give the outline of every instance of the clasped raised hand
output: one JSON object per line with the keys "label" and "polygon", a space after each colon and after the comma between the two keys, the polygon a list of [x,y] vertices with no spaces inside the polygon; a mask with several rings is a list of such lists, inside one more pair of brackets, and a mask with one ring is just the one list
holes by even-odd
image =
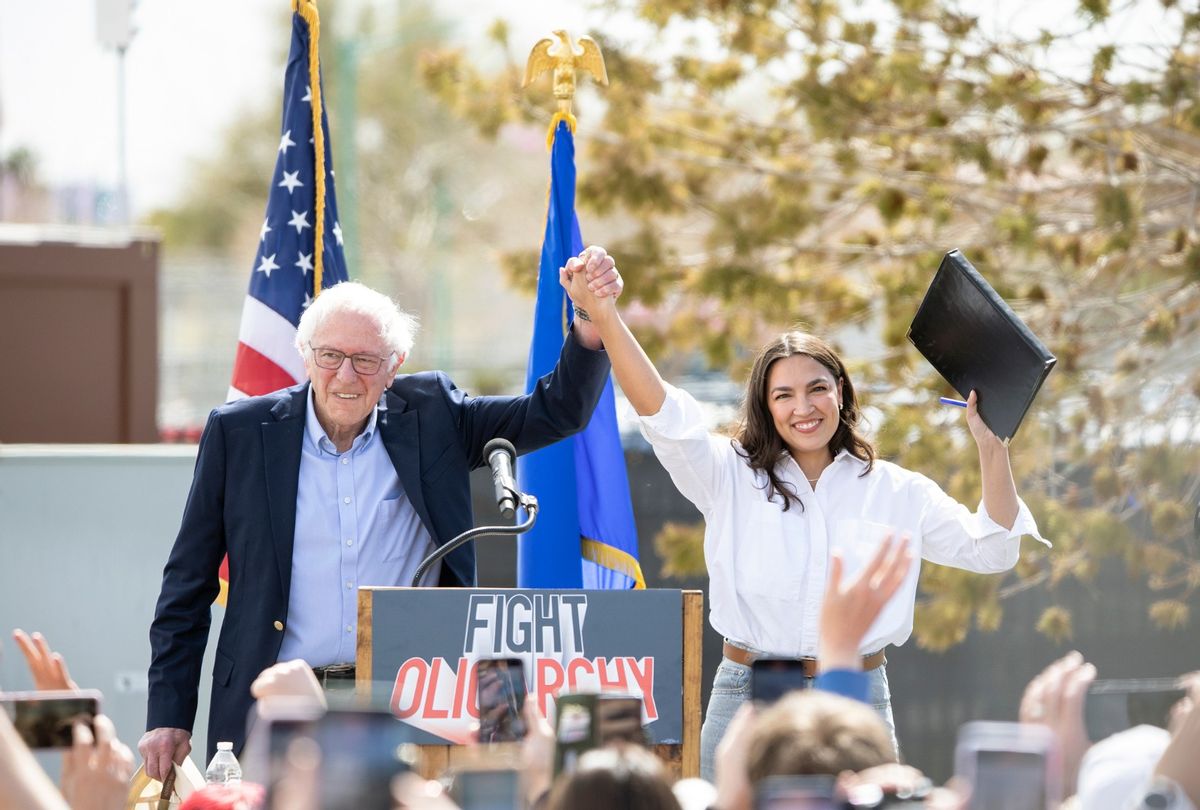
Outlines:
{"label": "clasped raised hand", "polygon": [[612,257],[608,255],[603,247],[589,246],[577,257],[572,257],[560,271],[560,282],[575,305],[588,313],[589,317],[602,306],[612,306],[623,290],[624,283]]}

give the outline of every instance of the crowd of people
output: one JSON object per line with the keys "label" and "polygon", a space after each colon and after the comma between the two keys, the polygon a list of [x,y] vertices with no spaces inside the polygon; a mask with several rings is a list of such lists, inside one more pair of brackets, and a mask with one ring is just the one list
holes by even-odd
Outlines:
{"label": "crowd of people", "polygon": [[[1200,672],[1179,679],[1188,694],[1173,708],[1167,729],[1139,725],[1101,740],[1089,740],[1084,721],[1084,701],[1097,670],[1074,652],[1049,665],[1028,684],[1016,718],[1024,726],[1048,729],[1055,743],[1037,771],[1011,769],[1001,790],[955,777],[946,786],[934,786],[919,770],[900,763],[890,730],[869,702],[869,683],[858,655],[860,641],[903,582],[914,561],[905,538],[887,540],[863,571],[844,579],[840,555],[834,555],[829,585],[819,615],[821,669],[812,688],[797,690],[766,706],[748,702],[739,707],[715,753],[715,780],[675,779],[651,749],[625,740],[588,750],[570,770],[555,775],[556,732],[531,699],[523,704],[525,733],[516,750],[482,744],[472,766],[488,765],[491,748],[497,751],[494,767],[510,772],[517,790],[508,804],[483,803],[457,788],[454,768],[435,779],[424,779],[400,757],[384,794],[355,806],[477,810],[500,807],[576,810],[631,807],[635,810],[751,810],[758,808],[869,808],[905,804],[912,807],[1036,810],[1058,806],[1083,810],[1192,810],[1200,805]],[[57,788],[42,769],[5,711],[0,713],[0,810],[119,810],[128,806],[135,758],[103,714],[73,723],[71,747],[63,749],[61,779]],[[351,750],[326,750],[301,734],[274,755],[271,775],[248,766],[244,782],[206,785],[172,806],[185,810],[321,810],[327,757],[379,758],[368,738]],[[317,718],[327,708],[326,694],[309,665],[298,659],[270,666],[254,680],[248,747],[255,746],[255,726],[275,716],[295,717],[300,706]],[[49,694],[78,690],[63,659],[40,634],[16,631],[13,638],[27,661],[34,687]],[[1022,781],[1037,780],[1046,803],[1034,805],[1004,799],[1031,795]],[[1061,798],[1047,787],[1061,784]]]}

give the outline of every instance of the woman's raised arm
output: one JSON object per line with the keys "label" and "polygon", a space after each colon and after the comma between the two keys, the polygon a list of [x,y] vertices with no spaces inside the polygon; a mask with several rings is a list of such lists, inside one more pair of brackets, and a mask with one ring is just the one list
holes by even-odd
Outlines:
{"label": "woman's raised arm", "polygon": [[576,307],[576,317],[591,321],[599,332],[617,380],[627,398],[639,415],[650,416],[659,412],[666,397],[665,385],[657,370],[619,315],[615,297],[607,294],[604,287],[594,291],[592,280],[599,278],[616,263],[602,247],[590,246],[578,257],[571,258],[560,272],[560,281]]}

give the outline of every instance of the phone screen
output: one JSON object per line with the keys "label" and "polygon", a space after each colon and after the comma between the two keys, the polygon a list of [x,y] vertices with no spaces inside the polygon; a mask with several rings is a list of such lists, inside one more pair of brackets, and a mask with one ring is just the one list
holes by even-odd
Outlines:
{"label": "phone screen", "polygon": [[520,790],[519,772],[514,769],[498,769],[494,770],[467,770],[458,772],[454,777],[451,792],[451,796],[462,810],[512,810],[523,806]]}
{"label": "phone screen", "polygon": [[1175,679],[1148,679],[1144,680],[1114,680],[1098,681],[1092,684],[1085,701],[1085,720],[1089,738],[1095,743],[1130,727],[1143,724],[1167,728],[1171,708],[1185,696],[1185,690],[1179,687]]}
{"label": "phone screen", "polygon": [[597,734],[598,743],[602,746],[615,742],[622,742],[645,745],[647,741],[642,724],[642,699],[635,695],[622,695],[599,693],[596,704]]}
{"label": "phone screen", "polygon": [[555,737],[556,741],[555,774],[573,771],[580,756],[598,745],[596,724],[593,719],[597,711],[598,696],[594,694],[568,694],[560,693],[555,700]]}
{"label": "phone screen", "polygon": [[478,738],[480,743],[508,742],[522,739],[527,733],[522,711],[526,697],[526,688],[522,662],[515,658],[499,659],[480,659],[477,663],[477,696],[480,723]]}
{"label": "phone screen", "polygon": [[24,742],[32,749],[67,748],[73,744],[73,724],[78,721],[83,722],[94,734],[93,721],[99,710],[99,692],[68,692],[12,693],[0,697],[13,722],[14,727]]}
{"label": "phone screen", "polygon": [[1046,778],[1047,766],[1045,756],[1038,752],[979,750],[975,752],[975,767],[971,782],[970,810],[1039,810],[1046,807]]}
{"label": "phone screen", "polygon": [[350,710],[331,710],[317,720],[281,720],[272,722],[268,745],[270,757],[267,800],[263,805],[269,807],[281,779],[286,778],[286,756],[292,741],[300,737],[308,737],[316,743],[321,755],[318,780],[320,796],[318,806],[326,810],[391,810],[391,782],[395,776],[410,769],[402,755],[401,747],[411,741],[411,733],[404,724],[388,713]]}
{"label": "phone screen", "polygon": [[803,689],[806,685],[803,662],[795,659],[773,659],[766,658],[755,660],[752,665],[751,696],[754,701],[765,704],[774,702],[788,692]]}

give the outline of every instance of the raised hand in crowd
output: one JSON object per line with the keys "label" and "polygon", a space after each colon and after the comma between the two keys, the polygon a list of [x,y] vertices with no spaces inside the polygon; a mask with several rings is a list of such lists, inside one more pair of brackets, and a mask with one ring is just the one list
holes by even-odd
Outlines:
{"label": "raised hand in crowd", "polygon": [[888,763],[863,770],[857,773],[845,772],[839,775],[837,783],[839,793],[846,796],[851,803],[872,806],[888,797],[889,802],[893,796],[896,801],[921,801],[923,806],[932,810],[965,810],[969,797],[956,788],[953,782],[945,787],[937,787],[919,770],[911,766],[895,763]]}
{"label": "raised hand in crowd", "polygon": [[1154,770],[1155,776],[1168,778],[1177,785],[1189,799],[1193,807],[1200,807],[1200,708],[1200,673],[1194,673],[1184,679],[1189,692],[1176,706],[1171,719],[1171,739]]}
{"label": "raised hand in crowd", "polygon": [[0,810],[69,810],[66,802],[19,735],[5,712],[0,711]]}
{"label": "raised hand in crowd", "polygon": [[62,793],[73,810],[120,810],[125,807],[134,766],[134,758],[129,748],[118,740],[111,719],[103,715],[97,715],[93,722],[94,733],[84,723],[75,723],[73,731],[73,746],[64,753],[61,780]]}
{"label": "raised hand in crowd", "polygon": [[722,810],[749,810],[753,804],[753,789],[749,777],[747,764],[750,745],[757,722],[757,710],[753,703],[744,703],[736,712],[717,748],[714,763],[717,794],[716,807]]}
{"label": "raised hand in crowd", "polygon": [[548,792],[553,782],[553,771],[556,742],[553,728],[538,708],[535,700],[527,698],[522,709],[527,732],[521,743],[520,763],[524,781],[524,790],[528,806],[533,807],[539,798]]}
{"label": "raised hand in crowd", "polygon": [[1087,734],[1084,718],[1084,703],[1089,686],[1096,677],[1096,669],[1092,664],[1086,663],[1080,653],[1072,652],[1048,666],[1027,685],[1020,704],[1019,719],[1022,723],[1047,725],[1056,735],[1061,749],[1063,789],[1066,796],[1076,793],[1080,764],[1091,744]]}
{"label": "raised hand in crowd", "polygon": [[[125,804],[135,763],[130,749],[118,739],[112,721],[105,715],[97,714],[91,728],[81,722],[73,725],[73,745],[64,753],[61,776],[61,795],[73,810],[120,810]],[[79,687],[70,676],[64,657],[51,649],[44,636],[36,631],[31,635],[17,628],[12,636],[25,658],[37,691],[75,690]],[[6,761],[25,772],[20,780],[27,786],[34,785],[42,796],[37,800],[29,793],[12,806],[33,808],[60,806],[57,793],[52,797],[45,790],[46,777],[4,716],[0,738],[7,738],[0,745],[0,761]],[[4,788],[5,778],[0,775],[0,796],[12,795],[21,796],[22,792],[10,784]],[[0,798],[0,808],[6,807]]]}
{"label": "raised hand in crowd", "polygon": [[36,690],[74,690],[80,688],[70,676],[63,656],[52,650],[44,636],[38,632],[34,632],[31,636],[20,629],[16,629],[13,634],[14,639],[25,658],[32,676]]}
{"label": "raised hand in crowd", "polygon": [[269,702],[281,698],[291,701],[302,700],[318,704],[324,709],[327,705],[325,696],[311,667],[302,658],[274,664],[264,670],[251,684],[251,693],[260,703]]}
{"label": "raised hand in crowd", "polygon": [[829,580],[826,588],[819,621],[818,664],[822,671],[834,669],[861,669],[862,663],[859,645],[876,618],[904,581],[912,564],[913,556],[908,546],[909,538],[905,535],[896,540],[890,533],[881,544],[873,558],[859,574],[849,581],[843,582],[844,560],[836,550],[831,556]]}
{"label": "raised hand in crowd", "polygon": [[449,797],[440,783],[435,780],[427,780],[415,773],[411,772],[399,775],[393,780],[392,791],[394,806],[398,810],[457,810],[457,806]]}

